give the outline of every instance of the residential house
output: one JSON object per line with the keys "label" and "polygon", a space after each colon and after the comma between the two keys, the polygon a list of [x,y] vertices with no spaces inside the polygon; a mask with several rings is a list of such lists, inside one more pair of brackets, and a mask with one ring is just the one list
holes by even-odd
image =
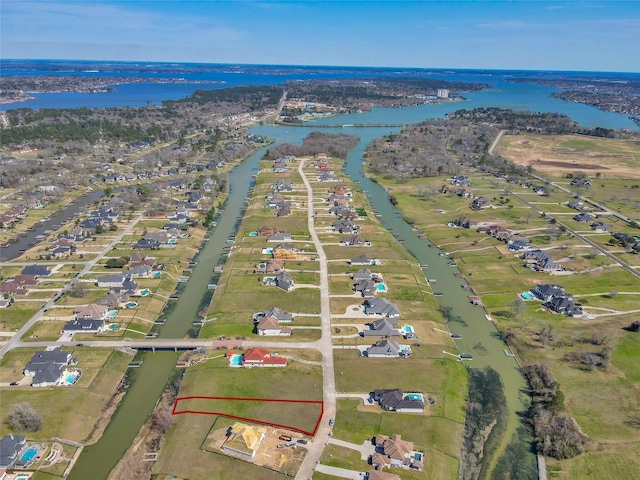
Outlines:
{"label": "residential house", "polygon": [[354,292],[360,292],[363,298],[373,298],[377,290],[377,287],[375,283],[372,279],[361,279],[356,282],[353,287]]}
{"label": "residential house", "polygon": [[370,269],[359,269],[359,270],[351,275],[351,278],[356,281],[363,280],[372,279],[372,273]]}
{"label": "residential house", "polygon": [[[397,304],[389,302],[386,298],[373,298],[365,300],[364,305],[364,313],[367,315],[381,315],[387,317],[391,319],[397,319],[400,315],[399,310]],[[395,320],[396,324],[397,326],[397,320]]]}
{"label": "residential house", "polygon": [[280,271],[284,268],[285,262],[280,260],[271,259],[264,263],[259,264],[254,271],[254,273],[265,274],[269,274],[276,273]]}
{"label": "residential house", "polygon": [[578,317],[582,316],[583,312],[582,308],[574,305],[573,299],[572,295],[564,294],[552,297],[549,301],[548,300],[545,304],[551,311],[572,317]]}
{"label": "residential house", "polygon": [[91,304],[74,308],[73,312],[77,319],[105,319],[109,310],[106,306],[97,304],[93,303],[95,304]]}
{"label": "residential house", "polygon": [[564,289],[561,285],[555,284],[540,284],[532,291],[541,301],[546,302],[550,301],[554,296],[559,296],[564,294]]}
{"label": "residential house", "polygon": [[414,399],[409,396],[405,395],[401,389],[377,389],[373,391],[373,398],[384,410],[393,411],[400,413],[423,413],[425,406],[423,400]]}
{"label": "residential house", "polygon": [[589,223],[595,220],[594,219],[591,215],[583,212],[578,214],[573,217],[573,220],[580,222]]}
{"label": "residential house", "polygon": [[607,224],[603,222],[593,222],[590,228],[596,232],[607,232],[610,230],[610,226]]}
{"label": "residential house", "polygon": [[275,317],[260,317],[257,322],[255,327],[257,335],[268,336],[290,336],[292,333],[292,329],[287,327],[281,327]]}
{"label": "residential house", "polygon": [[139,264],[131,267],[127,270],[127,274],[132,278],[150,278],[154,274],[153,269],[150,265],[144,264]]}
{"label": "residential house", "polygon": [[277,217],[281,217],[290,216],[291,214],[291,209],[289,205],[284,204],[278,208],[278,210],[276,214]]}
{"label": "residential house", "polygon": [[292,185],[290,180],[284,180],[280,179],[276,183],[271,185],[272,189],[277,192],[281,192],[285,191],[290,192],[292,191]]}
{"label": "residential house", "polygon": [[450,181],[451,184],[457,186],[461,186],[465,187],[473,185],[472,184],[472,183],[468,176],[462,175],[455,175]]}
{"label": "residential house", "polygon": [[128,275],[122,274],[113,274],[115,275],[101,276],[97,277],[97,287],[107,287],[109,288],[114,287],[119,287],[123,286],[124,281],[130,278]]}
{"label": "residential house", "polygon": [[584,202],[580,200],[576,199],[572,200],[570,200],[567,205],[570,208],[580,211],[582,211],[584,206]]}
{"label": "residential house", "polygon": [[395,324],[390,319],[384,318],[375,321],[369,325],[371,329],[362,331],[362,337],[383,337],[383,338],[400,336],[400,332],[395,328],[393,328],[397,326],[397,320]]}
{"label": "residential house", "polygon": [[276,233],[282,232],[283,231],[274,226],[262,226],[258,231],[259,235],[269,237]]}
{"label": "residential house", "polygon": [[6,435],[0,439],[0,468],[5,469],[11,469],[17,460],[20,452],[26,445],[26,440],[24,435],[17,435],[9,434],[11,435]]}
{"label": "residential house", "polygon": [[101,319],[81,318],[82,319],[71,320],[66,322],[62,330],[62,334],[90,333],[99,333],[104,327],[105,322]]}
{"label": "residential house", "polygon": [[538,249],[525,251],[520,257],[520,258],[524,259],[526,263],[534,265],[537,271],[553,272],[558,271],[563,271],[564,267],[554,262],[550,254],[546,251]]}
{"label": "residential house", "polygon": [[242,365],[245,367],[287,367],[287,358],[280,356],[270,354],[269,349],[258,347],[254,347],[252,348],[248,348],[245,352],[242,359]]}
{"label": "residential house", "polygon": [[354,265],[365,265],[369,266],[372,265],[372,258],[366,255],[360,255],[356,257],[351,259],[349,263],[353,266]]}
{"label": "residential house", "polygon": [[23,268],[21,273],[24,275],[32,275],[36,277],[47,277],[51,275],[51,271],[48,267],[41,265],[33,264],[35,265],[26,266]]}
{"label": "residential house", "polygon": [[401,439],[401,435],[395,434],[390,437],[383,435],[377,435],[375,439],[376,451],[386,456],[389,460],[392,467],[399,467],[421,471],[423,467],[424,458],[419,452],[415,452],[413,442],[406,441]]}
{"label": "residential house", "polygon": [[266,242],[276,242],[289,241],[292,239],[292,235],[290,233],[284,232],[275,232],[267,238]]}
{"label": "residential house", "polygon": [[143,238],[138,240],[136,244],[132,247],[135,249],[156,249],[158,248],[162,245],[159,241],[147,238]]}
{"label": "residential house", "polygon": [[72,361],[71,354],[58,347],[52,350],[36,352],[24,368],[23,375],[33,377],[31,385],[34,387],[40,387],[55,386],[62,379],[67,367]]}
{"label": "residential house", "polygon": [[293,314],[286,312],[278,307],[271,307],[257,314],[256,318],[263,317],[272,317],[276,318],[279,323],[291,323],[294,319]]}
{"label": "residential house", "polygon": [[[398,475],[386,472],[379,470],[373,470],[367,473],[367,480],[402,480]],[[379,466],[372,462],[372,465],[377,468]],[[374,454],[374,458],[375,456],[377,454]],[[383,466],[385,465],[381,465],[381,467]]]}
{"label": "residential house", "polygon": [[409,346],[401,346],[393,340],[389,339],[384,339],[371,346],[366,352],[366,357],[377,358],[394,358],[401,357],[406,358],[411,356],[411,350]]}
{"label": "residential house", "polygon": [[285,291],[289,291],[293,289],[294,286],[293,281],[289,272],[285,270],[281,270],[275,277],[269,277],[265,278],[264,283],[266,285],[273,285]]}
{"label": "residential house", "polygon": [[340,221],[332,223],[333,228],[337,233],[344,234],[356,234],[360,228],[360,226],[354,224],[350,221],[346,219],[341,219]]}
{"label": "residential house", "polygon": [[346,240],[341,241],[340,244],[344,246],[369,246],[372,244],[368,241],[367,241],[360,236],[359,235],[355,235]]}
{"label": "residential house", "polygon": [[480,197],[476,197],[470,205],[471,210],[480,210],[490,208],[492,206],[488,198],[482,196]]}
{"label": "residential house", "polygon": [[0,293],[7,294],[12,297],[17,296],[26,296],[30,293],[28,289],[20,285],[16,284],[12,282],[6,282],[0,285]]}
{"label": "residential house", "polygon": [[22,288],[28,288],[37,286],[39,282],[37,278],[33,275],[25,275],[21,274],[14,277],[11,282],[15,285],[19,285]]}
{"label": "residential house", "polygon": [[130,300],[130,296],[126,294],[122,293],[108,293],[107,295],[98,301],[98,305],[102,305],[110,309],[116,309],[123,308]]}

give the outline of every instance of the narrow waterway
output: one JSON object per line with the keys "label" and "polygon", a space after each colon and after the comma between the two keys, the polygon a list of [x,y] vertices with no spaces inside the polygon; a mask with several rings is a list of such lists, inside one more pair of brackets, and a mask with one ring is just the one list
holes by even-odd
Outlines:
{"label": "narrow waterway", "polygon": [[[100,440],[95,444],[85,447],[69,477],[70,480],[104,480],[130,446],[141,427],[148,418],[174,371],[178,354],[173,352],[159,352],[147,353],[136,358],[143,360],[141,367],[130,370],[131,383],[127,392]],[[255,152],[232,170],[229,175],[230,192],[224,205],[224,212],[216,218],[217,224],[207,242],[199,252],[197,265],[193,267],[191,276],[175,305],[170,305],[165,323],[159,331],[158,337],[167,338],[181,338],[194,333],[192,323],[196,318],[204,296],[212,293],[205,288],[213,279],[213,269],[220,259],[227,239],[234,232],[238,224],[238,215],[242,214],[246,197],[252,185],[252,175],[257,173],[257,165],[266,151],[266,146]]]}

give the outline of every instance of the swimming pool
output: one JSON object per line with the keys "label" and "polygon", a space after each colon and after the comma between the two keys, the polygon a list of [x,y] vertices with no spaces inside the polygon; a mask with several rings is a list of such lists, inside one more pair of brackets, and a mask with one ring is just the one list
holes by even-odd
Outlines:
{"label": "swimming pool", "polygon": [[413,327],[409,325],[406,325],[402,327],[402,328],[405,333],[414,333],[414,331]]}
{"label": "swimming pool", "polygon": [[273,254],[273,248],[271,247],[267,247],[262,249],[262,254]]}
{"label": "swimming pool", "polygon": [[160,278],[161,274],[161,272],[157,271],[159,272],[155,272],[153,276],[155,278]]}
{"label": "swimming pool", "polygon": [[144,289],[140,292],[140,296],[147,296],[150,292],[150,290],[148,289]]}
{"label": "swimming pool", "polygon": [[70,386],[74,384],[80,376],[80,372],[78,371],[72,371],[66,376],[65,381],[66,386]]}
{"label": "swimming pool", "polygon": [[106,317],[108,319],[112,319],[116,317],[118,313],[118,311],[116,310],[111,310],[107,312]]}
{"label": "swimming pool", "polygon": [[382,283],[378,283],[376,289],[381,292],[386,292],[387,290],[387,288],[385,284]]}
{"label": "swimming pool", "polygon": [[256,231],[251,231],[250,233],[249,231],[249,236],[252,237],[256,237],[258,236],[258,232]]}
{"label": "swimming pool", "polygon": [[40,444],[32,444],[20,455],[19,461],[28,464],[32,462],[42,448],[43,446]]}
{"label": "swimming pool", "polygon": [[117,330],[118,326],[118,324],[114,323],[112,323],[107,326],[107,328],[108,330],[113,331]]}
{"label": "swimming pool", "polygon": [[177,243],[177,239],[173,238],[172,238],[167,241],[168,244],[175,244]]}
{"label": "swimming pool", "polygon": [[415,400],[424,402],[424,397],[422,394],[418,393],[409,393],[405,395],[407,396],[406,397],[412,400]]}
{"label": "swimming pool", "polygon": [[129,302],[125,304],[125,308],[135,308],[138,304],[135,302]]}
{"label": "swimming pool", "polygon": [[524,292],[520,294],[520,297],[525,300],[533,300],[534,298],[533,294],[532,294],[529,292]]}
{"label": "swimming pool", "polygon": [[230,358],[230,366],[233,367],[241,367],[242,365],[242,355],[232,355]]}

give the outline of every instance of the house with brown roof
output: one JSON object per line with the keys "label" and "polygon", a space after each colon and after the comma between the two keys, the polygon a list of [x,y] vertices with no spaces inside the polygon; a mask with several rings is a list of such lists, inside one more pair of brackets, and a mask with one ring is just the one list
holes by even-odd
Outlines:
{"label": "house with brown roof", "polygon": [[274,317],[262,317],[258,319],[255,327],[256,333],[263,336],[290,336],[292,333],[292,329],[287,327],[280,327],[278,320]]}
{"label": "house with brown roof", "polygon": [[424,464],[423,453],[415,451],[413,442],[402,440],[400,434],[395,434],[390,437],[383,435],[377,435],[375,439],[376,452],[382,454],[388,458],[390,466],[395,467],[399,467],[421,471]]}
{"label": "house with brown roof", "polygon": [[[402,480],[398,475],[378,470],[373,470],[367,473],[367,480]],[[373,463],[374,457],[379,454],[375,454],[372,457],[372,465],[377,468],[377,464]],[[385,467],[382,465],[380,468]]]}
{"label": "house with brown roof", "polygon": [[268,237],[276,233],[282,232],[282,230],[274,226],[262,226],[258,231],[259,235]]}
{"label": "house with brown roof", "polygon": [[87,318],[96,319],[104,319],[108,311],[107,306],[94,303],[74,308],[73,312],[77,319]]}
{"label": "house with brown roof", "polygon": [[254,347],[252,348],[248,348],[245,352],[242,359],[242,365],[247,368],[256,367],[287,367],[287,358],[280,356],[270,354],[269,349],[258,347]]}
{"label": "house with brown roof", "polygon": [[285,262],[281,260],[272,259],[265,262],[267,263],[262,263],[256,266],[256,269],[254,269],[254,273],[266,274],[277,273],[283,269],[285,265]]}

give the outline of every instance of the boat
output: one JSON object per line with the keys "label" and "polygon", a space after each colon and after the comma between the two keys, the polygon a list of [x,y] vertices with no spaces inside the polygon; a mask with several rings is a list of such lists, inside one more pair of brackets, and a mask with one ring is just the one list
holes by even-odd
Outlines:
{"label": "boat", "polygon": [[468,361],[473,360],[473,355],[470,353],[460,353],[459,355],[459,359]]}
{"label": "boat", "polygon": [[507,357],[515,357],[515,354],[512,353],[510,349],[504,349],[504,352]]}
{"label": "boat", "polygon": [[456,333],[451,333],[450,336],[453,339],[463,339],[462,334]]}

